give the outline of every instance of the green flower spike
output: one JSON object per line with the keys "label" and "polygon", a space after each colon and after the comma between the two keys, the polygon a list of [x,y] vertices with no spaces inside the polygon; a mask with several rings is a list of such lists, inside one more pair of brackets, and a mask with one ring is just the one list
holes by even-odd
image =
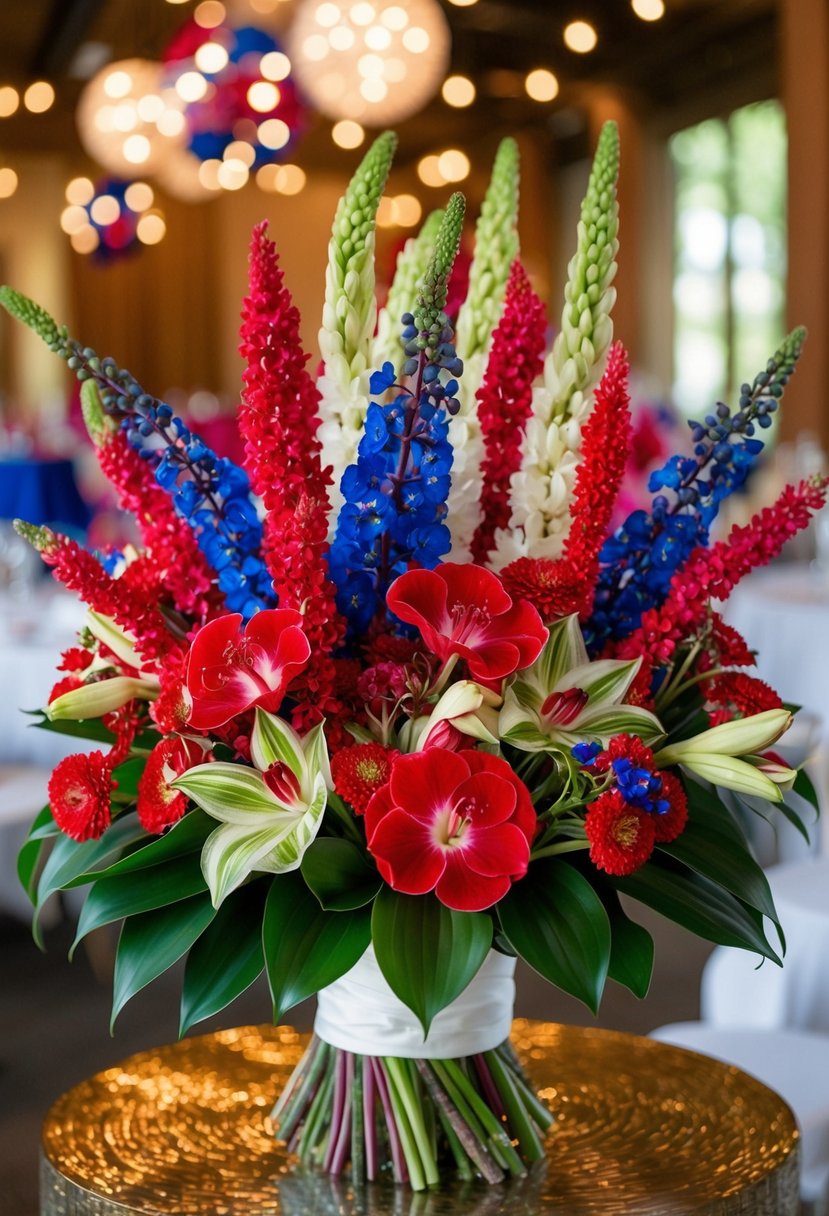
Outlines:
{"label": "green flower spike", "polygon": [[506,287],[512,263],[518,253],[519,243],[517,227],[520,169],[518,146],[512,137],[501,141],[496,155],[491,178],[476,227],[474,259],[471,267],[467,297],[459,312],[455,342],[457,353],[464,363],[464,374],[460,386],[461,414],[467,412],[472,405],[483,374],[485,356],[502,311]]}
{"label": "green flower spike", "polygon": [[421,350],[434,350],[440,344],[442,331],[448,320],[443,310],[446,304],[448,281],[460,244],[465,213],[465,199],[462,193],[456,192],[450,198],[435,241],[435,246],[425,274],[418,288],[418,296],[414,311],[414,323],[419,333],[416,343]]}
{"label": "green flower spike", "polygon": [[59,326],[45,309],[26,296],[5,285],[0,287],[0,302],[9,314],[37,333],[54,352],[63,354],[66,348],[67,330],[65,326]]}
{"label": "green flower spike", "polygon": [[382,196],[397,142],[394,132],[386,132],[375,140],[354,175],[337,209],[329,245],[329,260],[326,275],[326,294],[319,340],[327,375],[347,394],[351,382],[359,377],[369,366],[370,345],[376,318],[374,259],[376,213]]}
{"label": "green flower spike", "polygon": [[409,239],[397,259],[394,277],[385,306],[378,315],[377,333],[372,345],[371,364],[373,368],[381,368],[385,362],[391,362],[397,370],[403,359],[401,332],[403,314],[409,311],[416,296],[418,284],[423,279],[435,246],[435,242],[444,214],[443,210],[434,210],[427,218],[417,236]]}
{"label": "green flower spike", "polygon": [[600,364],[611,342],[613,330],[610,314],[615,298],[615,290],[611,285],[617,269],[615,259],[618,248],[618,208],[616,190],[619,166],[619,138],[616,122],[606,122],[601,131],[586,194],[582,204],[576,253],[570,261],[560,330],[545,366],[545,386],[551,395],[547,422],[561,422],[572,413],[577,395],[579,405],[597,377]]}
{"label": "green flower spike", "polygon": [[83,382],[80,390],[82,413],[86,427],[92,441],[96,448],[102,446],[117,429],[117,423],[105,413],[98,387],[94,380],[90,379]]}

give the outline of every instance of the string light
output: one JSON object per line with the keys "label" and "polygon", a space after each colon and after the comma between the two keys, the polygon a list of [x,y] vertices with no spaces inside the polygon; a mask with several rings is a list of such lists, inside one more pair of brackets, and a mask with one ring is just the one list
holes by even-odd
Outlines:
{"label": "string light", "polygon": [[25,107],[32,113],[43,113],[51,107],[55,99],[55,91],[52,85],[45,81],[37,81],[30,85],[26,90],[23,98]]}
{"label": "string light", "polygon": [[11,86],[0,86],[0,118],[8,117],[17,111],[20,101],[19,95],[17,90]]}
{"label": "string light", "polygon": [[5,199],[11,197],[16,191],[18,184],[18,175],[12,168],[5,166],[0,169],[0,199]]}
{"label": "string light", "polygon": [[91,202],[95,194],[94,183],[88,177],[76,177],[69,182],[65,190],[65,197],[68,204],[82,207]]}
{"label": "string light", "polygon": [[539,68],[529,72],[525,79],[525,88],[529,97],[538,102],[549,102],[557,96],[559,91],[559,82],[554,73],[547,69]]}
{"label": "string light", "polygon": [[353,149],[358,147],[364,142],[365,136],[364,128],[355,121],[345,119],[335,124],[332,129],[332,139],[335,144],[345,149]]}
{"label": "string light", "polygon": [[665,6],[663,0],[631,0],[631,7],[636,16],[642,20],[648,22],[653,22],[663,18],[665,11]]}
{"label": "string light", "polygon": [[597,44],[598,38],[595,28],[588,22],[581,20],[570,22],[565,28],[563,34],[564,42],[569,49],[580,54],[586,54],[593,50]]}
{"label": "string light", "polygon": [[472,104],[476,96],[476,89],[474,83],[467,77],[460,75],[454,75],[447,78],[442,87],[442,97],[447,104],[456,108],[463,108]]}

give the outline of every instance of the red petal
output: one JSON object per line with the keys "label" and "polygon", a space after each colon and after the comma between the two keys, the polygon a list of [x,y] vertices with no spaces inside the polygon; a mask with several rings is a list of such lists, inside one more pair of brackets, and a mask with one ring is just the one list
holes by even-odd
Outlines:
{"label": "red petal", "polygon": [[474,678],[484,680],[499,680],[512,675],[519,667],[520,651],[512,641],[484,641],[472,652],[466,651],[470,673]]}
{"label": "red petal", "polygon": [[549,637],[548,632],[537,610],[525,600],[519,600],[492,625],[497,624],[501,636],[507,635],[518,647],[520,655],[518,667],[523,668],[532,664],[541,652]]}
{"label": "red petal", "polygon": [[470,819],[472,824],[481,828],[503,823],[509,819],[516,807],[516,792],[511,782],[491,773],[481,773],[470,777],[458,786],[454,793],[453,806],[457,813],[463,817]]}
{"label": "red petal", "polygon": [[529,859],[529,842],[520,829],[512,823],[503,823],[477,830],[471,825],[462,847],[464,861],[474,873],[487,877],[501,877],[507,875],[514,879],[523,877],[527,870]]}
{"label": "red petal", "polygon": [[387,607],[402,620],[417,627],[430,648],[441,660],[446,656],[445,635],[451,633],[452,623],[448,615],[446,605],[447,593],[446,584],[436,571],[414,570],[400,576],[391,584],[386,597]]}
{"label": "red petal", "polygon": [[446,856],[445,869],[435,887],[436,896],[447,906],[459,911],[481,911],[494,905],[507,893],[511,884],[509,877],[492,878],[479,875],[467,867],[463,860],[460,850],[452,850]]}
{"label": "red petal", "polygon": [[[241,613],[233,613],[219,617],[203,626],[196,635],[191,645],[187,663],[186,682],[191,695],[197,696],[208,690],[204,684],[204,673],[212,668],[224,665],[223,656],[227,645],[238,641],[239,629],[242,619]],[[215,691],[212,685],[208,691]]]}
{"label": "red petal", "polygon": [[500,616],[512,607],[512,599],[505,589],[499,577],[491,571],[471,563],[442,563],[434,572],[445,582],[447,589],[447,604],[450,610],[453,605],[481,607],[492,616]]}
{"label": "red petal", "polygon": [[373,855],[385,862],[391,875],[388,880],[393,889],[409,894],[423,894],[434,889],[444,870],[446,860],[444,852],[435,846],[423,824],[398,809],[393,809],[379,824],[370,841],[369,848]]}
{"label": "red petal", "polygon": [[469,777],[469,767],[459,754],[439,749],[429,749],[424,752],[401,756],[394,765],[389,786],[394,804],[404,809],[407,814],[431,825],[437,812],[453,799],[455,788]]}
{"label": "red petal", "polygon": [[492,773],[511,783],[516,792],[516,807],[511,820],[526,836],[527,840],[531,842],[537,828],[537,816],[527,787],[502,758],[485,752],[473,750],[466,750],[461,753],[473,774],[484,772]]}
{"label": "red petal", "polygon": [[373,832],[379,823],[394,807],[394,802],[391,796],[390,788],[388,783],[373,795],[367,805],[364,818],[367,839],[370,845]]}

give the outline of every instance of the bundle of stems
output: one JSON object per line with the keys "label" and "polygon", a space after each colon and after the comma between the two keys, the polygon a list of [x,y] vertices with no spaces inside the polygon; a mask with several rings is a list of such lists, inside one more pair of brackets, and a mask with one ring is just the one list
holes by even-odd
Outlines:
{"label": "bundle of stems", "polygon": [[419,1190],[439,1183],[439,1161],[453,1158],[458,1178],[470,1180],[478,1174],[491,1184],[526,1173],[526,1165],[544,1157],[540,1134],[550,1127],[553,1118],[532,1089],[508,1041],[489,1051],[461,1058],[441,1060],[357,1055],[331,1046],[314,1036],[270,1115],[277,1138],[305,1164],[339,1176],[349,1169],[354,1182],[374,1181],[389,1169],[395,1181]]}

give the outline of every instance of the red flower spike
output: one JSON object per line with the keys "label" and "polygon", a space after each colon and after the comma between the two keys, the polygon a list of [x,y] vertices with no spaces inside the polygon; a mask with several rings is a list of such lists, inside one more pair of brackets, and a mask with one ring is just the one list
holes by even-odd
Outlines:
{"label": "red flower spike", "polygon": [[480,499],[481,519],[472,541],[471,550],[474,561],[483,564],[494,546],[496,530],[508,527],[510,516],[510,477],[520,469],[522,438],[531,409],[533,383],[542,370],[546,336],[546,316],[543,304],[533,290],[522,263],[517,258],[512,265],[505,293],[503,312],[493,335],[484,378],[477,394],[477,409],[484,441],[485,452],[481,468],[482,486]]}
{"label": "red flower spike", "polygon": [[423,752],[402,756],[393,765],[390,781],[370,799],[365,816],[368,846],[384,879],[395,889],[410,894],[424,894],[433,890],[440,901],[458,911],[480,911],[493,905],[506,894],[512,882],[526,874],[531,842],[537,822],[527,789],[502,758],[469,750],[456,753],[430,748]]}
{"label": "red flower spike", "polygon": [[114,786],[109,760],[98,750],[87,755],[75,754],[62,759],[52,773],[48,785],[48,795],[53,816],[58,826],[66,835],[79,842],[99,838],[111,822],[110,794]]}
{"label": "red flower spike", "polygon": [[655,816],[628,803],[617,788],[612,788],[589,805],[585,819],[585,831],[590,844],[590,860],[600,869],[612,875],[621,876],[632,874],[651,856],[655,841]]}
{"label": "red flower spike", "polygon": [[86,669],[92,664],[94,656],[91,650],[78,646],[69,648],[62,652],[61,662],[56,669],[73,673],[77,673]]}
{"label": "red flower spike", "polygon": [[186,670],[186,685],[191,704],[187,723],[196,729],[207,730],[220,726],[255,705],[274,713],[279,708],[287,685],[305,665],[310,654],[310,645],[303,631],[303,616],[291,610],[274,609],[258,612],[241,631],[241,614],[227,614],[208,623],[197,633],[191,647]]}
{"label": "red flower spike", "polygon": [[181,738],[162,739],[152,750],[138,783],[137,811],[140,822],[147,831],[158,834],[181,818],[187,808],[187,797],[181,792],[170,787],[171,782],[205,758],[204,748],[195,741]]}
{"label": "red flower spike", "polygon": [[733,709],[733,715],[749,716],[771,709],[782,708],[783,702],[778,693],[767,684],[761,680],[741,672],[728,672],[711,680],[706,686],[706,700],[714,705]]}
{"label": "red flower spike", "polygon": [[332,692],[336,676],[331,657],[344,638],[345,625],[336,608],[336,592],[326,567],[330,470],[321,468],[321,446],[317,437],[319,392],[307,369],[299,331],[299,314],[285,285],[274,243],[267,238],[267,221],[253,229],[249,265],[249,291],[243,305],[240,352],[245,360],[243,399],[238,411],[240,433],[245,442],[245,466],[255,492],[262,497],[265,507],[264,553],[280,606],[304,612],[304,630],[312,647],[301,691],[302,699],[331,717],[341,709]]}
{"label": "red flower spike", "polygon": [[335,790],[353,809],[357,815],[363,814],[373,795],[389,781],[393,764],[400,754],[397,750],[385,748],[378,743],[366,743],[344,748],[331,757],[331,771]]}
{"label": "red flower spike", "polygon": [[402,575],[392,583],[387,594],[387,608],[403,621],[417,626],[428,648],[442,663],[454,654],[465,659],[472,677],[486,684],[496,683],[535,662],[549,636],[536,610],[524,601],[514,603],[496,574],[476,565],[445,563],[432,570],[413,570]]}
{"label": "red flower spike", "polygon": [[656,843],[668,843],[676,839],[683,831],[687,822],[688,814],[687,796],[680,779],[674,774],[661,769],[659,773],[662,783],[661,796],[671,804],[669,810],[662,814],[652,815]]}

